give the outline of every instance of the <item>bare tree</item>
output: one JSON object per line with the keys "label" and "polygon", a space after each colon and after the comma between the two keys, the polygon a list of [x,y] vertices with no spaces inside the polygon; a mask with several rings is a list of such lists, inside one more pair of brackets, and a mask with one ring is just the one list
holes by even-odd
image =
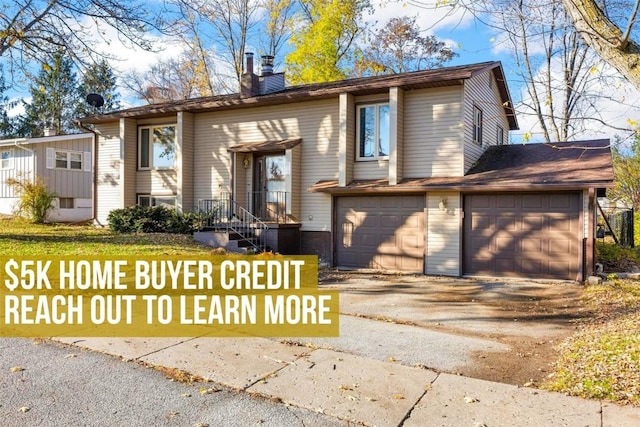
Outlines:
{"label": "bare tree", "polygon": [[266,47],[263,48],[266,54],[274,57],[278,57],[281,49],[285,43],[289,40],[294,23],[294,13],[296,9],[296,4],[295,0],[264,0],[262,6],[267,16],[265,33],[266,37]]}
{"label": "bare tree", "polygon": [[[256,0],[174,0],[179,6],[183,14],[188,14],[196,16],[205,21],[205,27],[201,27],[200,36],[208,38],[217,49],[219,59],[229,64],[239,87],[241,76],[244,71],[245,48],[253,30],[258,23],[258,12],[261,4]],[[202,32],[204,28],[211,33]]]}
{"label": "bare tree", "polygon": [[227,88],[215,80],[216,72],[210,64],[212,56],[204,52],[204,59],[193,53],[192,46],[188,46],[180,56],[159,60],[146,71],[131,71],[122,78],[123,84],[140,99],[148,103],[156,103],[204,96],[208,96],[227,91]]}
{"label": "bare tree", "polygon": [[145,4],[134,1],[123,2],[116,0],[3,0],[0,4],[0,55],[9,61],[12,66],[22,68],[27,62],[48,56],[62,49],[76,61],[83,62],[104,54],[95,50],[100,37],[105,37],[105,29],[115,29],[120,39],[132,45],[151,50],[151,45],[146,36],[149,29],[162,29],[162,22],[151,15]]}
{"label": "bare tree", "polygon": [[416,17],[403,16],[391,18],[384,26],[371,32],[369,42],[362,53],[362,59],[356,64],[356,68],[361,70],[360,74],[378,74],[401,73],[415,70],[437,68],[442,66],[456,56],[452,49],[433,35],[422,35],[420,26],[416,22]]}

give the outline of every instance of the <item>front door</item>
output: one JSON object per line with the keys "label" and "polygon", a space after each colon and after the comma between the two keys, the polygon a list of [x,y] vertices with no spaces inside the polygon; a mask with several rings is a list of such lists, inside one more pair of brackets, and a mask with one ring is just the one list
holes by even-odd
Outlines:
{"label": "front door", "polygon": [[254,209],[254,215],[264,220],[272,221],[276,221],[284,219],[286,212],[286,189],[285,178],[286,158],[284,154],[271,154],[257,157],[255,161],[253,205]]}

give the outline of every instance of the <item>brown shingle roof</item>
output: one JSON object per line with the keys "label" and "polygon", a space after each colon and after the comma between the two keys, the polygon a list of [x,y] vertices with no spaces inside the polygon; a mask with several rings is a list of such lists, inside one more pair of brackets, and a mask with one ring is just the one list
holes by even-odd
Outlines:
{"label": "brown shingle roof", "polygon": [[584,141],[544,144],[534,144],[495,146],[488,148],[475,165],[463,177],[441,177],[409,178],[402,180],[397,186],[389,186],[387,180],[363,180],[353,181],[344,187],[339,187],[336,180],[321,181],[309,188],[310,192],[347,193],[376,192],[410,192],[436,190],[482,191],[554,190],[612,187],[614,178],[609,140],[591,140]]}
{"label": "brown shingle roof", "polygon": [[173,114],[180,111],[199,112],[232,109],[255,106],[283,104],[302,101],[335,97],[342,93],[350,93],[354,95],[362,95],[380,92],[391,87],[399,87],[406,90],[461,85],[466,80],[484,71],[492,71],[497,81],[503,107],[512,130],[518,129],[512,102],[500,62],[494,61],[474,64],[388,75],[348,79],[334,82],[322,83],[287,87],[280,91],[258,96],[243,98],[238,94],[196,98],[142,106],[82,119],[83,123],[101,123],[116,120],[120,118],[147,118]]}

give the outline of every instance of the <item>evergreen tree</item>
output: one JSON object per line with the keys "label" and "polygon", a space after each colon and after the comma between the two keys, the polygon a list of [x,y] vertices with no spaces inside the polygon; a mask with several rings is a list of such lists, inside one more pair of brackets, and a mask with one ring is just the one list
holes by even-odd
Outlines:
{"label": "evergreen tree", "polygon": [[[120,109],[119,93],[117,91],[116,77],[108,62],[103,58],[101,61],[87,68],[82,76],[81,81],[78,87],[78,101],[75,114],[76,118],[84,117],[98,113],[106,113]],[[97,109],[87,103],[87,95],[92,93],[99,94],[104,98],[104,105]]]}
{"label": "evergreen tree", "polygon": [[13,119],[8,116],[8,111],[13,105],[5,94],[7,87],[4,75],[2,66],[0,64],[0,138],[9,138],[14,136],[14,126]]}
{"label": "evergreen tree", "polygon": [[25,112],[22,118],[19,132],[22,136],[33,137],[43,136],[45,129],[50,129],[59,134],[73,133],[75,128],[72,120],[75,118],[76,108],[81,99],[77,87],[76,75],[73,69],[73,63],[71,59],[58,52],[48,61],[42,64],[40,72],[30,86],[31,103],[25,103]]}

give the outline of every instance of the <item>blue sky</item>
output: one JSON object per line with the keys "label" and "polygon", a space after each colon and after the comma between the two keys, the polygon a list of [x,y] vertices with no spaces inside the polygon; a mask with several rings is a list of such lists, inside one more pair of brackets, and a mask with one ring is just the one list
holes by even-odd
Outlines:
{"label": "blue sky", "polygon": [[[457,65],[497,60],[502,62],[512,98],[516,102],[520,100],[522,87],[508,52],[503,46],[498,45],[499,35],[467,13],[460,12],[454,13],[446,6],[427,9],[396,0],[391,0],[384,3],[375,2],[375,11],[373,15],[366,17],[368,23],[381,25],[393,16],[417,16],[417,22],[427,34],[434,34],[438,39],[447,41],[458,54],[449,65]],[[121,73],[133,70],[142,71],[160,58],[167,58],[177,55],[181,48],[178,44],[169,42],[166,38],[158,36],[156,45],[162,48],[158,53],[129,49],[119,43],[114,30],[104,35],[114,41],[109,45],[97,46],[120,57],[121,61],[112,62],[112,66]],[[628,119],[640,121],[640,111],[614,104],[601,106],[606,113],[606,120],[622,127]],[[518,119],[521,131],[511,132],[511,139],[513,143],[521,142],[523,133],[531,133],[534,141],[537,133],[535,122],[519,115]],[[619,98],[624,99],[626,104],[640,105],[640,93],[627,87],[606,88],[609,94],[613,89],[621,91]],[[583,137],[613,138],[615,131],[594,129],[592,133],[588,133]],[[124,105],[140,104],[140,100],[130,99],[123,90]],[[20,87],[18,95],[25,96],[29,91]],[[252,45],[247,48],[254,50]]]}

